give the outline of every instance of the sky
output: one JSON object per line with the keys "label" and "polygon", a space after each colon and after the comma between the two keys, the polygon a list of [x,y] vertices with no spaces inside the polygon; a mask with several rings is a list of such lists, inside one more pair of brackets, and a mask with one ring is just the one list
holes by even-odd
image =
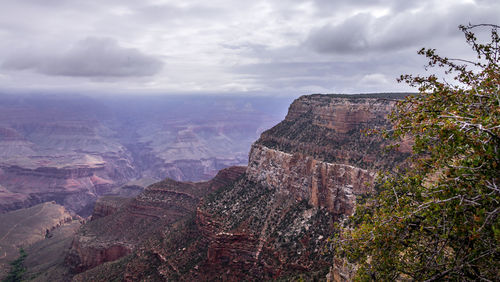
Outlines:
{"label": "sky", "polygon": [[172,93],[260,93],[274,95],[291,95],[317,93],[355,93],[413,91],[406,85],[397,83],[396,78],[403,74],[424,74],[425,59],[416,54],[423,47],[435,48],[439,53],[449,57],[468,58],[472,56],[462,34],[457,28],[459,24],[500,23],[500,0],[303,0],[236,1],[232,0],[27,0],[0,0],[0,92],[33,91],[69,91],[83,93],[128,93],[132,94],[155,93],[165,94]]}

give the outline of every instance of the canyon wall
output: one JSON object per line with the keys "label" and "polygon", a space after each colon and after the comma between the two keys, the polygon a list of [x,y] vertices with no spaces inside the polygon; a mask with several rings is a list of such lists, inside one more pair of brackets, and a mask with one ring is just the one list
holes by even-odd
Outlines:
{"label": "canyon wall", "polygon": [[[198,265],[200,272],[191,271],[181,276],[193,278],[200,274],[209,279],[237,280],[242,279],[272,279],[305,275],[309,279],[323,279],[332,262],[327,240],[335,234],[334,223],[354,213],[356,197],[371,192],[377,171],[384,168],[390,168],[402,162],[408,154],[407,147],[389,151],[385,147],[391,143],[370,131],[385,129],[390,126],[387,117],[400,95],[393,97],[370,96],[361,98],[330,95],[310,95],[301,97],[293,102],[284,121],[262,134],[251,148],[245,178],[234,184],[232,188],[204,201],[198,206],[196,222],[204,237],[209,239],[206,245],[206,259]],[[175,272],[163,270],[167,277]]]}
{"label": "canyon wall", "polygon": [[73,241],[71,251],[65,261],[70,267],[73,273],[78,273],[94,267],[108,261],[112,261],[131,253],[142,242],[148,239],[160,230],[168,229],[171,224],[194,212],[199,201],[203,196],[233,182],[243,174],[245,167],[232,167],[221,170],[212,180],[203,182],[179,182],[169,179],[150,185],[140,195],[133,199],[114,197],[101,198],[97,203],[91,220],[80,229]]}
{"label": "canyon wall", "polygon": [[127,159],[103,158],[102,162],[97,162],[61,167],[44,166],[35,168],[5,165],[0,165],[0,183],[4,189],[0,188],[0,212],[18,209],[49,201],[55,201],[70,210],[84,216],[89,215],[98,196],[111,192],[114,188],[123,184],[136,175]]}
{"label": "canyon wall", "polygon": [[314,207],[323,207],[337,215],[350,215],[353,211],[356,195],[366,194],[371,191],[377,170],[390,168],[402,162],[409,154],[411,146],[403,146],[393,150],[385,150],[390,143],[375,132],[388,128],[390,124],[387,117],[397,100],[404,96],[399,94],[379,94],[358,96],[354,95],[315,95],[301,96],[291,104],[285,120],[262,134],[260,139],[256,141],[250,150],[247,177],[251,180],[300,200],[305,200]]}
{"label": "canyon wall", "polygon": [[247,171],[247,178],[264,186],[276,189],[279,193],[287,195],[300,201],[305,199],[312,207],[325,207],[328,211],[340,216],[352,214],[356,196],[370,192],[376,172],[346,164],[328,163],[300,153],[287,153],[255,144],[250,151],[249,164]]}
{"label": "canyon wall", "polygon": [[[390,126],[386,118],[395,102],[394,98],[400,98],[404,95],[366,95],[362,97],[331,95],[308,95],[294,101],[285,120],[263,133],[250,150],[248,166],[243,175],[202,198],[193,215],[187,215],[171,225],[156,232],[154,236],[138,245],[134,251],[111,264],[102,264],[74,277],[76,281],[95,280],[105,281],[115,274],[127,281],[148,280],[221,280],[226,281],[284,279],[324,280],[333,262],[333,254],[328,241],[335,233],[335,223],[354,212],[356,196],[371,192],[377,169],[390,168],[403,161],[408,153],[404,150],[385,151],[388,141],[368,132]],[[143,209],[150,209],[155,206],[151,198],[149,202],[144,202]],[[180,187],[187,184],[175,183]]]}

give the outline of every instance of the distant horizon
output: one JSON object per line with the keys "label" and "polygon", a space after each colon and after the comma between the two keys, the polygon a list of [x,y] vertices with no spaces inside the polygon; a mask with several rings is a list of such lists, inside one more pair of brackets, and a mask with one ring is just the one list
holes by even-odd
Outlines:
{"label": "distant horizon", "polygon": [[346,95],[346,96],[386,94],[417,94],[419,91],[388,91],[341,93],[321,93],[315,92],[293,93],[277,93],[255,92],[233,92],[229,93],[219,92],[150,92],[106,92],[101,92],[63,91],[57,91],[45,90],[29,91],[22,89],[24,90],[6,91],[0,90],[0,96],[42,96],[51,96],[56,97],[63,96],[67,97],[69,96],[94,97],[98,98],[103,97],[150,97],[154,98],[163,97],[210,97],[245,98],[258,97],[281,98],[291,98],[310,95]]}

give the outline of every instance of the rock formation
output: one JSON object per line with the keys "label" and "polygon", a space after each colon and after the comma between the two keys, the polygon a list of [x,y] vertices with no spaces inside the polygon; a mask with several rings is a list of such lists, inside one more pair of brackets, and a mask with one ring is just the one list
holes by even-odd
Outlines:
{"label": "rock formation", "polygon": [[[302,278],[308,280],[325,279],[333,262],[333,255],[328,247],[328,239],[335,234],[335,223],[355,211],[355,197],[372,191],[376,169],[389,168],[402,161],[407,154],[403,150],[386,152],[385,147],[388,143],[376,135],[367,134],[369,129],[380,129],[389,126],[386,117],[394,104],[394,96],[401,99],[402,95],[369,95],[361,96],[311,95],[299,98],[291,105],[286,119],[263,134],[251,148],[248,166],[242,175],[234,178],[206,196],[181,191],[191,191],[192,183],[181,183],[168,180],[150,187],[129,206],[134,219],[164,216],[164,221],[156,221],[164,227],[153,230],[148,239],[136,244],[129,254],[111,263],[103,264],[75,276],[76,281],[105,281],[115,276],[126,281],[177,280],[191,281],[200,280],[223,280],[230,281]],[[118,223],[122,226],[132,226],[114,218],[118,213],[97,220],[108,220],[106,226]],[[74,246],[76,252],[92,245],[80,239],[80,246]],[[92,220],[83,230],[92,225]]]}
{"label": "rock formation", "polygon": [[167,229],[173,223],[194,212],[199,201],[203,196],[235,181],[244,171],[244,167],[231,167],[220,171],[212,180],[204,182],[179,182],[169,179],[154,184],[146,188],[144,192],[134,199],[111,197],[104,198],[97,202],[92,219],[79,230],[72,243],[72,249],[66,260],[74,273],[81,272],[106,262],[115,260],[128,254],[135,250],[138,245],[160,230]]}

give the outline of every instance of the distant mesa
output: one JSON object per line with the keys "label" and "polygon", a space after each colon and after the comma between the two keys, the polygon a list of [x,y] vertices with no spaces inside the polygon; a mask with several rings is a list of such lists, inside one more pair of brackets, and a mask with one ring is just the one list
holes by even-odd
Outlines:
{"label": "distant mesa", "polygon": [[281,119],[285,111],[275,111],[281,107],[286,110],[287,99],[272,99],[248,97],[204,97],[182,96],[148,97],[111,97],[91,98],[82,96],[32,95],[0,95],[0,213],[28,207],[48,201],[53,201],[84,217],[90,216],[97,198],[105,195],[134,197],[147,186],[168,177],[180,181],[199,181],[211,179],[219,170],[229,166],[246,164],[248,150],[263,128],[268,128]]}

